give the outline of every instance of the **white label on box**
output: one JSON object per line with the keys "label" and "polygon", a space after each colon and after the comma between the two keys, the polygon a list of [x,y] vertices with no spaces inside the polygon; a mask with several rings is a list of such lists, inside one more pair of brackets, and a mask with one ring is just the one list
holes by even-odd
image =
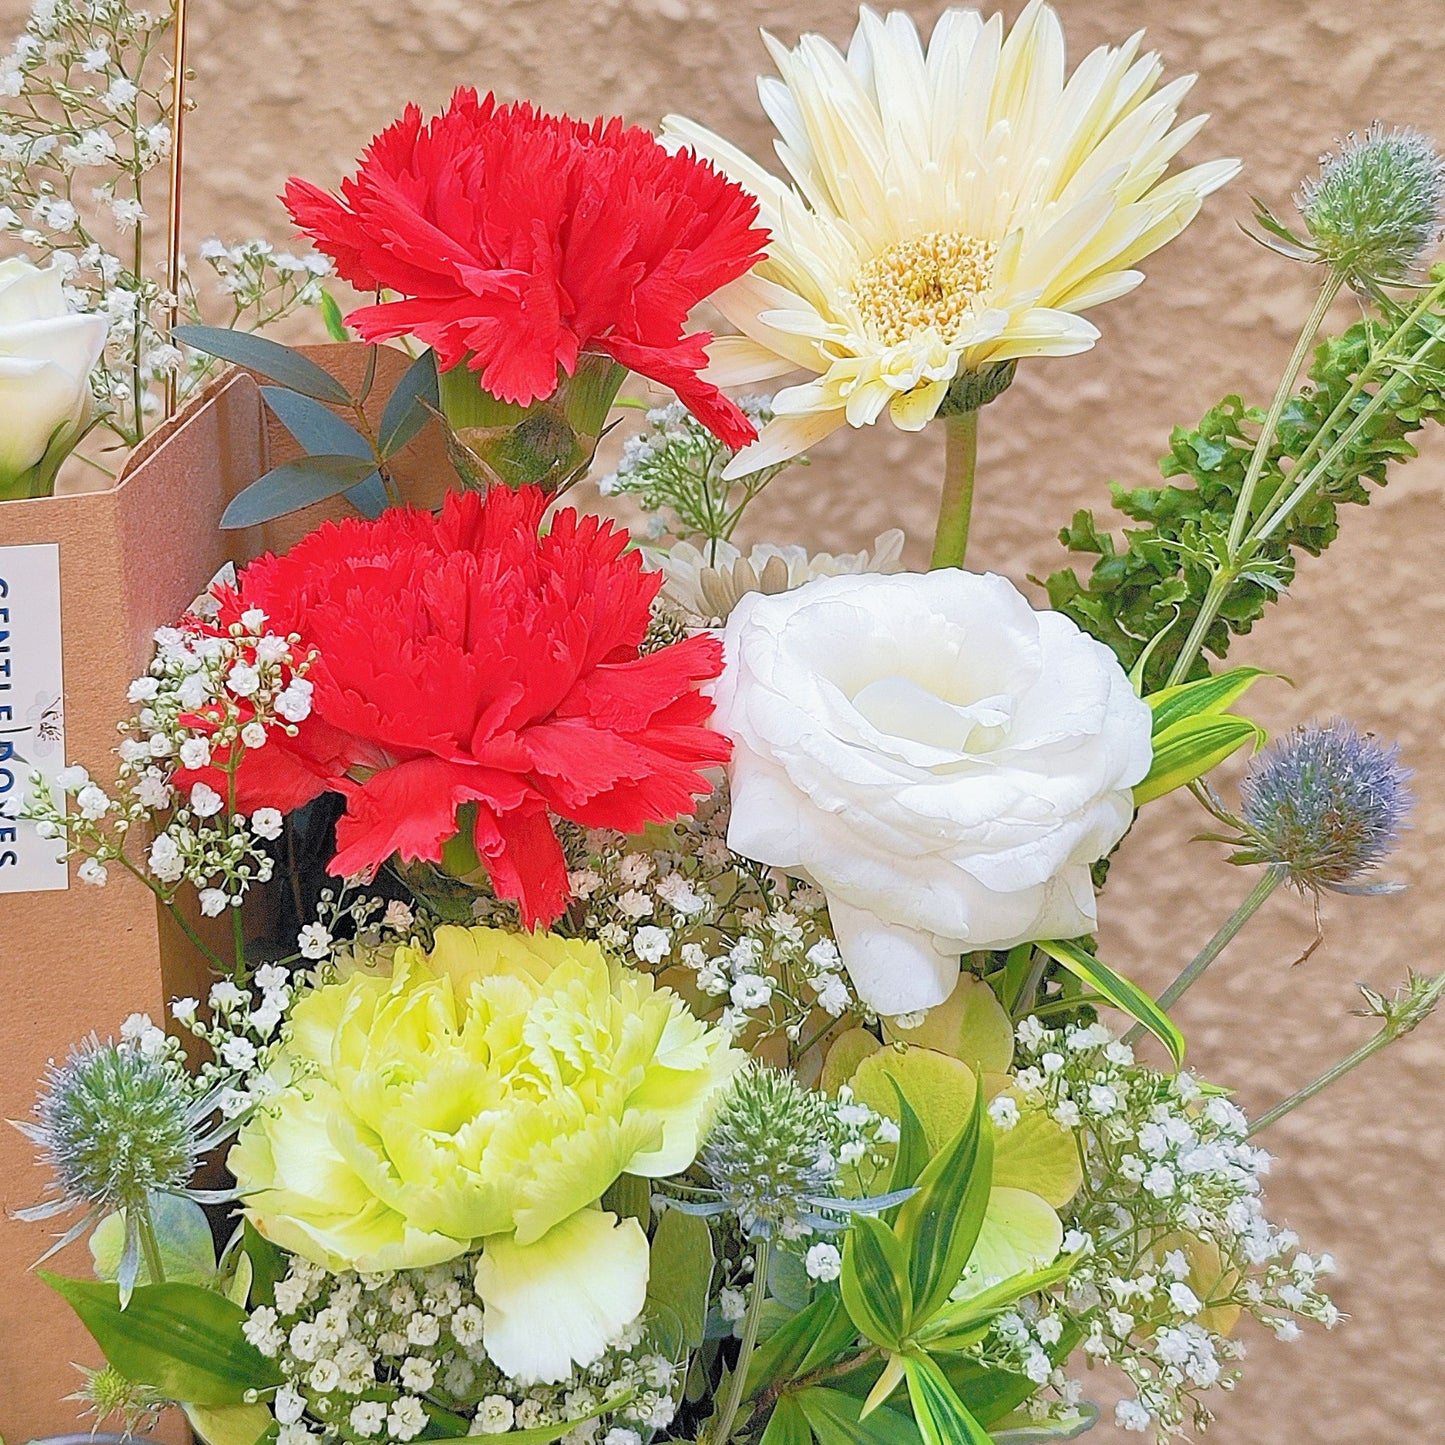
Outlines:
{"label": "white label on box", "polygon": [[69,880],[60,842],[39,838],[33,825],[11,816],[30,788],[31,775],[37,771],[51,781],[65,764],[59,556],[58,544],[0,546],[0,894],[66,889]]}

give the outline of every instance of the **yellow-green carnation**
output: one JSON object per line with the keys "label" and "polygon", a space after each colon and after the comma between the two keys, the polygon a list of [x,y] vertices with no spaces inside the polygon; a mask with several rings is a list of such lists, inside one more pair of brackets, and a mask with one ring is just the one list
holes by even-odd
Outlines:
{"label": "yellow-green carnation", "polygon": [[[403,946],[387,974],[358,971],[303,995],[292,1010],[290,1034],[272,1068],[278,1095],[244,1127],[229,1160],[254,1226],[271,1241],[332,1270],[384,1271],[428,1266],[481,1247],[478,1281],[486,1312],[484,1344],[497,1366],[519,1380],[557,1380],[597,1358],[641,1311],[647,1282],[647,1244],[640,1226],[599,1210],[601,1194],[623,1173],[661,1178],[692,1164],[713,1096],[744,1060],[724,1034],[701,1024],[674,993],[606,957],[594,943],[545,934],[521,935],[494,929],[439,928],[431,952]],[[547,1313],[570,1324],[565,1334],[550,1327]]]}

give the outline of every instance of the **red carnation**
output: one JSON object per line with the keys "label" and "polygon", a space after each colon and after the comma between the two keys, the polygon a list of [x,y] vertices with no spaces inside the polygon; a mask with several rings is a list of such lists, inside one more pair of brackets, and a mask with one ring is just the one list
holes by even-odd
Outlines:
{"label": "red carnation", "polygon": [[669,154],[648,132],[615,119],[588,124],[537,112],[530,104],[501,105],[461,88],[446,111],[425,125],[416,106],[372,141],[356,176],[342,183],[340,199],[293,177],[283,197],[293,218],[358,290],[392,290],[405,299],[360,308],[346,319],[370,342],[414,335],[432,346],[444,371],[467,361],[490,394],[523,405],[550,396],[584,351],[605,353],[620,364],[668,386],[731,447],[740,448],[757,435],[741,410],[714,386],[699,379],[710,334],[683,335],[683,324],[694,305],[762,259],[768,232],[755,228],[757,201],[689,152]]}
{"label": "red carnation", "polygon": [[247,753],[237,775],[238,807],[295,807],[328,790],[347,798],[330,872],[342,877],[370,871],[396,852],[404,860],[439,861],[465,804],[475,804],[474,842],[500,896],[517,900],[528,927],[555,921],[568,900],[567,868],[549,816],[629,833],[688,813],[710,786],[700,770],[726,760],[727,742],[705,725],[713,706],[697,687],[721,671],[721,644],[705,635],[640,655],[661,574],[645,572],[624,531],[566,508],[538,535],[547,500],[539,489],[450,494],[439,517],[416,509],[323,526],[283,556],[266,555],[243,570],[236,590],[220,590],[222,630],[249,608],[261,608],[275,632],[301,634],[301,650],[313,649],[311,712],[291,737],[276,729],[265,747]]}

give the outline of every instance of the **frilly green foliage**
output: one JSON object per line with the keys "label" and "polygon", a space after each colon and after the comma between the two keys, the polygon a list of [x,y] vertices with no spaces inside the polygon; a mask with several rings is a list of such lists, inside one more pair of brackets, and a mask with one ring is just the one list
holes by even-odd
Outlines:
{"label": "frilly green foliage", "polygon": [[[1144,693],[1163,686],[1203,600],[1226,540],[1264,412],[1231,395],[1209,411],[1195,429],[1176,428],[1160,468],[1165,479],[1182,479],[1166,487],[1112,488],[1115,508],[1140,527],[1125,530],[1122,548],[1088,510],[1079,510],[1059,538],[1071,550],[1099,557],[1085,582],[1070,568],[1051,574],[1046,583],[1052,606],[1115,651],[1127,669],[1135,664],[1152,638],[1170,628],[1144,666]],[[1410,438],[1430,421],[1445,421],[1445,321],[1428,312],[1394,346],[1395,355],[1410,356],[1433,334],[1442,339],[1331,467],[1326,477],[1263,546],[1234,584],[1204,642],[1208,651],[1223,659],[1234,636],[1248,633],[1272,599],[1292,581],[1300,552],[1318,556],[1337,538],[1341,504],[1368,504],[1372,485],[1385,485],[1389,464],[1417,455]],[[1363,321],[1318,347],[1309,374],[1311,383],[1288,401],[1250,512],[1260,518],[1279,496],[1289,467],[1316,435],[1402,318]],[[1189,680],[1206,675],[1210,665],[1202,655],[1190,666]],[[1357,411],[1370,399],[1367,388],[1354,402]]]}

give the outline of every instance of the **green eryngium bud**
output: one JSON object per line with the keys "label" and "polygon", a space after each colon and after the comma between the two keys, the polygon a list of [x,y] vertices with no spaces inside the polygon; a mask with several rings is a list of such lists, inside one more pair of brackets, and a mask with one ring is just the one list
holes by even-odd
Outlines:
{"label": "green eryngium bud", "polygon": [[1445,162],[1431,139],[1412,129],[1385,130],[1377,121],[1361,136],[1349,135],[1337,151],[1323,157],[1319,175],[1305,182],[1297,202],[1317,256],[1353,283],[1372,281],[1397,282],[1408,279],[1440,236],[1442,203],[1445,199]]}

